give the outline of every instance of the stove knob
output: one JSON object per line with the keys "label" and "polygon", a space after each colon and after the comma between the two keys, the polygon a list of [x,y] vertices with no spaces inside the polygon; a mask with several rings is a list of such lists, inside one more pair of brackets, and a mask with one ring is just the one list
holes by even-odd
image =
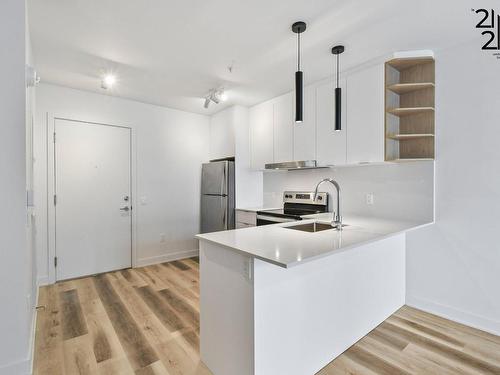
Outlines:
{"label": "stove knob", "polygon": [[321,201],[323,199],[322,196],[318,196],[318,198],[317,199]]}

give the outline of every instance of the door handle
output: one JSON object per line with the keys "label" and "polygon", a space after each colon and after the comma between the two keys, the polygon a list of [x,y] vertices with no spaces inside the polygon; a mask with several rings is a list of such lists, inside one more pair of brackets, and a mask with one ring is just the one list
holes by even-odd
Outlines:
{"label": "door handle", "polygon": [[123,207],[119,209],[126,212],[130,210],[131,209],[127,206]]}

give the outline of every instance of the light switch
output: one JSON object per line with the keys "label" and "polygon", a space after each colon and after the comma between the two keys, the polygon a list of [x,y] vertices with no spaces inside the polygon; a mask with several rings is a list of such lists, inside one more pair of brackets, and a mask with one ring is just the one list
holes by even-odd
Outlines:
{"label": "light switch", "polygon": [[369,205],[373,205],[374,203],[374,197],[373,193],[367,193],[365,196],[366,204]]}

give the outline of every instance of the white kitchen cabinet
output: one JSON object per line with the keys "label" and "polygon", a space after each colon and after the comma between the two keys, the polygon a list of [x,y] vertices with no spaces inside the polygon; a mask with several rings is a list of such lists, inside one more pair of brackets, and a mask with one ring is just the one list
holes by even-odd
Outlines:
{"label": "white kitchen cabinet", "polygon": [[[296,123],[293,127],[293,154],[294,160],[316,160],[316,110],[315,106],[316,102],[316,91],[314,86],[306,86],[304,90],[303,119],[303,123]],[[293,100],[294,105],[293,114],[295,110],[295,101]]]}
{"label": "white kitchen cabinet", "polygon": [[274,163],[292,161],[293,159],[293,130],[295,122],[294,119],[294,111],[293,106],[294,96],[293,92],[278,97],[273,100],[274,110]]}
{"label": "white kitchen cabinet", "polygon": [[352,74],[347,77],[347,91],[346,95],[347,109],[347,121],[348,125],[347,138],[347,163],[351,164],[367,162],[380,162],[384,161],[384,64],[379,64],[359,71]]}
{"label": "white kitchen cabinet", "polygon": [[271,163],[274,161],[273,126],[273,101],[268,101],[255,106],[250,109],[250,137],[251,165],[252,169],[264,169],[266,163]]}
{"label": "white kitchen cabinet", "polygon": [[235,217],[236,227],[237,229],[243,227],[256,226],[256,216],[257,216],[255,211],[249,211],[240,209],[236,209],[235,212]]}
{"label": "white kitchen cabinet", "polygon": [[334,83],[330,82],[322,83],[316,87],[316,138],[317,154],[316,158],[319,165],[327,166],[328,165],[344,165],[346,162],[346,141],[348,130],[348,125],[346,121],[346,82],[344,78],[339,86],[342,88],[342,105],[341,109],[342,131],[334,131],[335,108],[334,103]]}

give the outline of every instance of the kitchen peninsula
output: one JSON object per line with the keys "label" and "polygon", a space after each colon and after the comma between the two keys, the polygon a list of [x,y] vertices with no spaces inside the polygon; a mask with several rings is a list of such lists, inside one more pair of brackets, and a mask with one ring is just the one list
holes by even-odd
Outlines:
{"label": "kitchen peninsula", "polygon": [[[331,213],[313,215],[299,224],[293,222],[198,235],[200,242],[200,309],[201,337],[200,347],[202,359],[215,375],[295,375],[314,374],[405,304],[405,244],[406,232],[430,223],[396,221],[350,216],[344,218],[345,228],[341,231],[323,226],[331,221]],[[316,222],[325,230],[314,232],[303,231],[304,226],[312,228]]]}

